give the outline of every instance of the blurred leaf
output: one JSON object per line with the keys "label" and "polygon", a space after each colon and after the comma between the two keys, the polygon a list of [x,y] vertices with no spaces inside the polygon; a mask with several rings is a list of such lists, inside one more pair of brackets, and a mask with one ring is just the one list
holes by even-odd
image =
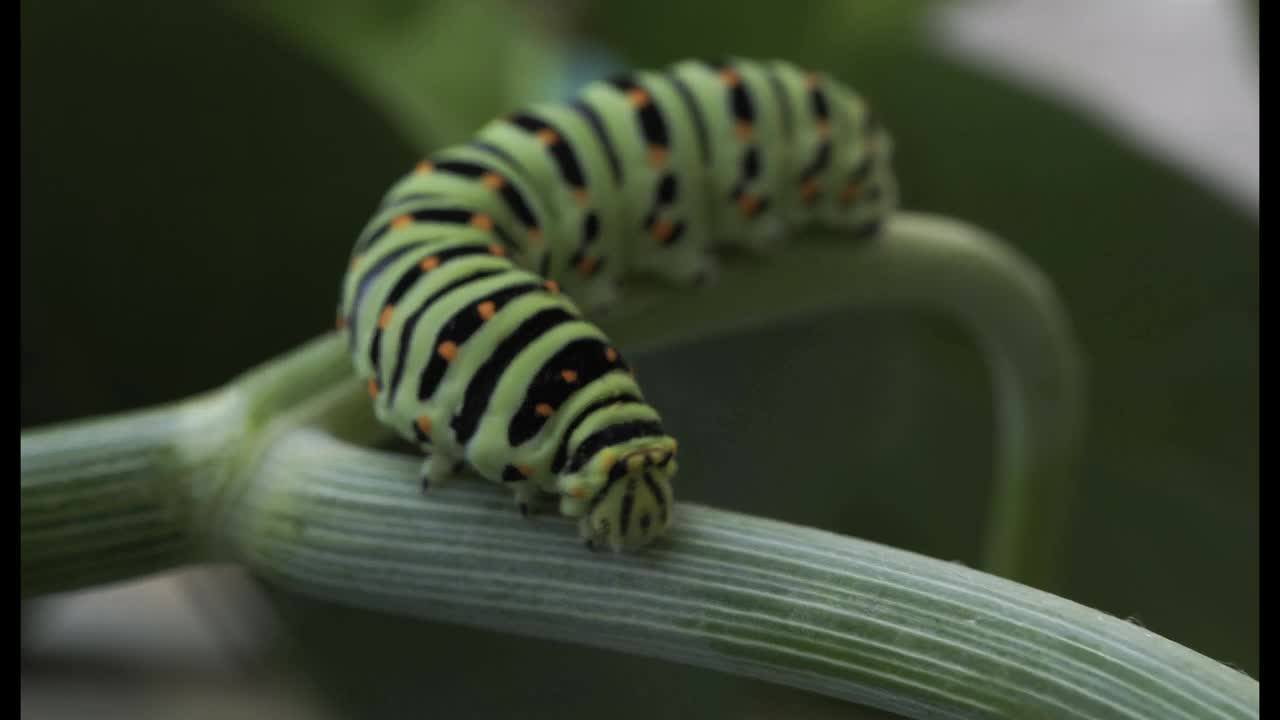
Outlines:
{"label": "blurred leaf", "polygon": [[382,108],[409,142],[424,152],[442,143],[460,141],[496,114],[535,96],[557,67],[555,50],[532,15],[521,4],[503,0],[374,0],[366,3],[355,0],[238,0],[230,5],[247,19],[267,27],[298,49],[326,64]]}

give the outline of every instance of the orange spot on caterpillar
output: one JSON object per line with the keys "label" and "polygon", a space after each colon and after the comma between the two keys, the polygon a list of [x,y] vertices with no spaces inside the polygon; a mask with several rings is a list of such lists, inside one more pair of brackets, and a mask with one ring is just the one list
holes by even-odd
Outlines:
{"label": "orange spot on caterpillar", "polygon": [[419,267],[424,271],[430,271],[439,266],[440,262],[439,258],[436,256],[431,256],[422,260]]}
{"label": "orange spot on caterpillar", "polygon": [[368,379],[367,388],[368,393],[371,398],[377,398],[379,391],[377,379],[372,377]]}
{"label": "orange spot on caterpillar", "polygon": [[492,219],[488,215],[481,213],[474,213],[470,219],[470,225],[484,231],[492,230],[494,226]]}
{"label": "orange spot on caterpillar", "polygon": [[801,193],[804,199],[809,199],[819,192],[819,186],[817,180],[813,178],[809,178],[804,181],[801,188]]}
{"label": "orange spot on caterpillar", "polygon": [[489,253],[495,256],[502,257],[506,256],[507,252],[505,248],[500,245],[494,244],[489,246]]}
{"label": "orange spot on caterpillar", "polygon": [[394,306],[392,305],[388,305],[383,308],[380,314],[378,321],[378,329],[385,329],[390,323],[393,314]]}
{"label": "orange spot on caterpillar", "polygon": [[354,270],[362,259],[362,256],[358,255],[351,258],[350,269]]}
{"label": "orange spot on caterpillar", "polygon": [[544,128],[537,131],[536,136],[539,142],[548,147],[555,145],[559,142],[559,136],[555,131],[548,128]]}
{"label": "orange spot on caterpillar", "polygon": [[391,223],[391,229],[400,229],[408,226],[412,224],[413,220],[412,216],[405,214],[407,215],[401,215],[395,218]]}
{"label": "orange spot on caterpillar", "polygon": [[492,301],[483,301],[477,307],[477,313],[482,319],[487,321],[492,318],[496,311],[496,304]]}
{"label": "orange spot on caterpillar", "polygon": [[656,222],[652,230],[652,235],[654,239],[660,242],[666,242],[674,230],[674,224],[669,220],[664,218]]}
{"label": "orange spot on caterpillar", "polygon": [[544,403],[539,403],[535,408],[535,412],[540,416],[545,418],[550,416],[554,413],[554,409],[550,404]]}
{"label": "orange spot on caterpillar", "polygon": [[739,121],[735,127],[735,131],[740,140],[747,141],[752,135],[753,131],[753,127],[751,123],[747,121]]}
{"label": "orange spot on caterpillar", "polygon": [[578,380],[578,373],[571,369],[566,369],[561,372],[561,376],[564,381],[571,384],[574,383]]}
{"label": "orange spot on caterpillar", "polygon": [[523,464],[515,466],[517,471],[523,476],[527,478],[533,474],[533,469],[528,465]]}
{"label": "orange spot on caterpillar", "polygon": [[651,167],[655,169],[660,169],[665,165],[668,157],[668,151],[665,147],[658,145],[650,145],[648,151],[648,161]]}
{"label": "orange spot on caterpillar", "polygon": [[594,257],[584,257],[576,266],[580,274],[588,278],[595,270],[598,265],[598,259]]}
{"label": "orange spot on caterpillar", "polygon": [[415,167],[414,173],[419,175],[431,173],[434,169],[433,163],[424,160],[418,163]]}
{"label": "orange spot on caterpillar", "polygon": [[584,207],[587,203],[588,197],[586,187],[575,187],[571,192],[577,204]]}
{"label": "orange spot on caterpillar", "polygon": [[558,284],[553,280],[547,280],[543,283],[543,287],[551,293],[554,294],[559,294],[560,288]]}
{"label": "orange spot on caterpillar", "polygon": [[760,198],[753,194],[744,194],[740,199],[738,204],[743,214],[751,214],[760,203]]}
{"label": "orange spot on caterpillar", "polygon": [[606,356],[607,360],[611,363],[616,362],[618,358],[617,350],[611,347],[606,349]]}
{"label": "orange spot on caterpillar", "polygon": [[817,127],[820,134],[824,136],[828,135],[830,131],[830,122],[828,118],[819,118],[817,122]]}
{"label": "orange spot on caterpillar", "polygon": [[425,435],[429,435],[432,427],[432,422],[429,416],[424,415],[418,417],[416,420],[417,428]]}
{"label": "orange spot on caterpillar", "polygon": [[581,486],[578,486],[569,491],[569,495],[577,499],[585,499],[587,495],[587,491],[585,487]]}
{"label": "orange spot on caterpillar", "polygon": [[720,71],[720,79],[727,87],[735,87],[740,83],[741,79],[739,73],[730,67]]}
{"label": "orange spot on caterpillar", "polygon": [[336,321],[336,329],[340,330],[345,328],[347,323],[345,315],[338,314]]}
{"label": "orange spot on caterpillar", "polygon": [[860,186],[856,183],[849,183],[841,193],[841,200],[846,203],[852,201],[860,193]]}
{"label": "orange spot on caterpillar", "polygon": [[448,362],[452,362],[456,358],[458,350],[457,344],[452,341],[444,341],[438,345],[437,352],[442,358]]}
{"label": "orange spot on caterpillar", "polygon": [[532,245],[542,245],[544,238],[542,230],[538,228],[530,228],[527,233],[527,240]]}
{"label": "orange spot on caterpillar", "polygon": [[489,172],[481,177],[481,183],[487,188],[495,191],[501,189],[505,184],[505,180],[498,173]]}
{"label": "orange spot on caterpillar", "polygon": [[627,99],[633,107],[639,109],[644,107],[650,103],[650,96],[648,92],[641,88],[635,88],[627,92]]}
{"label": "orange spot on caterpillar", "polygon": [[813,71],[806,73],[805,82],[806,86],[810,88],[816,87],[820,82],[820,77],[818,73]]}

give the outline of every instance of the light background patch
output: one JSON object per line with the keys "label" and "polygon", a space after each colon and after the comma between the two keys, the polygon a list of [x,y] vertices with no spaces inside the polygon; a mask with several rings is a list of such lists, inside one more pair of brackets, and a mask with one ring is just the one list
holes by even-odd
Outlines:
{"label": "light background patch", "polygon": [[950,58],[992,71],[1084,110],[1149,153],[1161,157],[1214,190],[1256,218],[1259,206],[1259,99],[1258,48],[1248,5],[1234,0],[977,0],[940,6],[931,17],[930,30],[939,48]]}

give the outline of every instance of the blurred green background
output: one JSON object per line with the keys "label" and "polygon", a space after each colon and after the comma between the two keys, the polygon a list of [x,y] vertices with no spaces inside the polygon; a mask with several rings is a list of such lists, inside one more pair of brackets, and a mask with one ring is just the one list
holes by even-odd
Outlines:
{"label": "blurred green background", "polygon": [[[21,414],[23,427],[169,401],[219,385],[232,375],[329,329],[349,244],[386,188],[428,146],[455,140],[522,95],[545,96],[565,83],[514,61],[512,36],[522,37],[548,66],[589,78],[597,65],[572,65],[571,47],[612,53],[613,61],[646,68],[694,55],[778,56],[827,70],[872,97],[893,130],[905,205],[978,223],[1016,245],[1055,281],[1073,318],[1087,364],[1090,416],[1065,575],[1068,598],[1144,624],[1146,628],[1259,676],[1258,227],[1256,220],[1064,103],[943,57],[922,33],[927,2],[753,2],[537,3],[536,11],[495,0],[464,8],[453,2],[276,2],[258,6],[140,1],[109,4],[80,1],[21,4]],[[959,330],[926,315],[890,310],[833,312],[792,324],[634,356],[651,397],[682,441],[684,498],[829,529],[975,566],[992,476],[992,418],[987,373],[976,350]],[[288,634],[252,667],[298,669],[325,710],[380,718],[406,716],[415,702],[452,718],[518,710],[525,716],[589,717],[608,705],[614,715],[771,716],[770,706],[819,717],[848,710],[741,679],[597,651],[339,609],[271,592],[273,615]],[[410,61],[388,49],[410,45],[414,27],[431,27],[434,43],[391,91],[368,79]],[[388,109],[386,97],[419,80],[431,127],[405,130],[415,108]],[[811,478],[830,475],[832,447],[853,470],[816,487]],[[335,66],[338,46],[370,63],[357,72]]]}

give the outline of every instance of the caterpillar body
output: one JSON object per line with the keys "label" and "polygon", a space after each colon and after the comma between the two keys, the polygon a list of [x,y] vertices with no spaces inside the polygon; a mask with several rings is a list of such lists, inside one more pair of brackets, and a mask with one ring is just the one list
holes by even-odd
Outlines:
{"label": "caterpillar body", "polygon": [[814,224],[873,239],[897,201],[889,137],[862,97],[833,79],[787,63],[733,58],[720,61],[684,60],[662,71],[641,71],[589,84],[571,102],[536,105],[490,122],[469,141],[435,153],[394,184],[354,245],[338,314],[357,373],[367,385],[378,418],[424,450],[421,478],[425,489],[449,482],[465,468],[510,487],[523,515],[541,492],[558,496],[561,514],[576,518],[589,547],[604,543],[616,550],[641,547],[667,532],[673,517],[676,440],[667,433],[618,349],[583,314],[614,302],[622,276],[640,272],[678,283],[706,282],[715,274],[714,247],[731,244],[766,252],[795,228]]}

